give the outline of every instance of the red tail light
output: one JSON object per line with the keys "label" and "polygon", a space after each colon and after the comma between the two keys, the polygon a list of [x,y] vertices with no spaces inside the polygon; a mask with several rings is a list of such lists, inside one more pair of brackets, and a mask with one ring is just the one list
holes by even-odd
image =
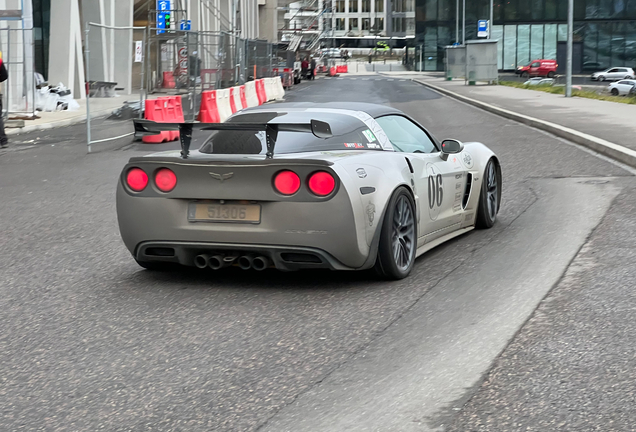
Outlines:
{"label": "red tail light", "polygon": [[146,173],[142,169],[138,168],[133,168],[128,171],[126,177],[126,181],[129,188],[136,192],[139,192],[145,189],[148,183],[148,177]]}
{"label": "red tail light", "polygon": [[326,196],[330,194],[334,190],[335,186],[335,180],[333,176],[327,172],[319,171],[312,174],[309,179],[308,184],[309,189],[316,195],[321,196]]}
{"label": "red tail light", "polygon": [[299,176],[292,171],[286,170],[277,173],[274,178],[274,186],[276,190],[280,193],[284,195],[291,195],[295,193],[299,190],[301,184]]}
{"label": "red tail light", "polygon": [[169,192],[174,189],[177,183],[177,178],[174,172],[167,168],[161,168],[155,175],[155,183],[158,189],[163,192]]}

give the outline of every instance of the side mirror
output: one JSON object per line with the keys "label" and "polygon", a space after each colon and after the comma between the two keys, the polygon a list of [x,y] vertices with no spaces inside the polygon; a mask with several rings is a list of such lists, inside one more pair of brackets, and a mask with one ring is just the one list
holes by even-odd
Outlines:
{"label": "side mirror", "polygon": [[442,141],[441,146],[441,154],[440,156],[444,161],[448,159],[448,154],[454,154],[459,153],[464,150],[464,145],[460,141],[453,139],[447,139]]}

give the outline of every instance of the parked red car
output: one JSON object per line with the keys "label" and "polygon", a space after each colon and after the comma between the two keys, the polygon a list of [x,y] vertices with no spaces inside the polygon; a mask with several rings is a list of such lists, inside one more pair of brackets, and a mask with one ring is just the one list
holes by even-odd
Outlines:
{"label": "parked red car", "polygon": [[551,78],[555,76],[557,69],[558,65],[556,60],[542,59],[538,59],[531,62],[531,63],[525,66],[521,66],[516,69],[515,73],[519,74],[523,77],[528,77],[545,76]]}

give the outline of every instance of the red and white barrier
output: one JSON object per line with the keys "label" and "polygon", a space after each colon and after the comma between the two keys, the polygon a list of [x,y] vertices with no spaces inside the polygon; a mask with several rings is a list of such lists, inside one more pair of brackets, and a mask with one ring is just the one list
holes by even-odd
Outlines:
{"label": "red and white barrier", "polygon": [[217,104],[219,112],[220,120],[223,123],[228,117],[232,115],[232,112],[230,104],[230,89],[222,89],[220,90],[216,90],[217,94]]}
{"label": "red and white barrier", "polygon": [[257,93],[256,86],[256,81],[248,81],[245,85],[245,90],[247,105],[249,107],[254,107],[260,105],[259,100]]}
{"label": "red and white barrier", "polygon": [[215,90],[210,91],[205,91],[202,93],[201,104],[198,119],[200,122],[207,123],[217,123],[221,121],[217,104],[217,95]]}

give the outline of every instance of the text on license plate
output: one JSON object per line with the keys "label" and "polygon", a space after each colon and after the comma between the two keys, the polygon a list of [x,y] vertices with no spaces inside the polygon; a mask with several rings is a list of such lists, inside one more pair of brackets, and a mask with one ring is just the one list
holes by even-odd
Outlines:
{"label": "text on license plate", "polygon": [[260,218],[261,206],[256,204],[226,203],[210,202],[193,202],[189,203],[188,214],[188,220],[192,222],[226,222],[249,223],[260,223]]}

